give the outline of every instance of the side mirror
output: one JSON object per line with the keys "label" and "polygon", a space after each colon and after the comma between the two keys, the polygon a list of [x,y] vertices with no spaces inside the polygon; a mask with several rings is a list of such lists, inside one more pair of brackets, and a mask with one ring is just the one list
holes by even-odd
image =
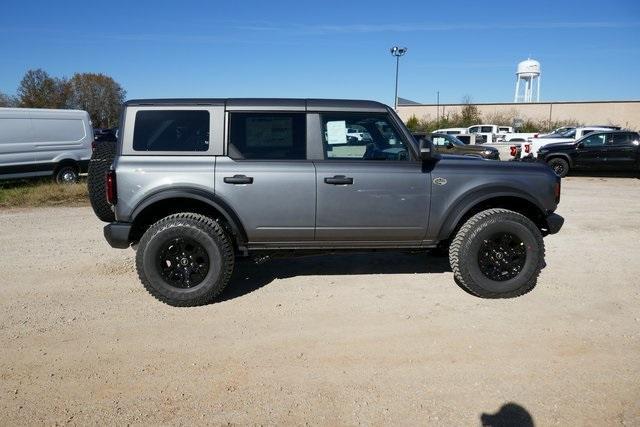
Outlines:
{"label": "side mirror", "polygon": [[431,159],[432,157],[432,146],[431,141],[427,139],[421,138],[419,141],[420,158],[422,161],[426,161]]}

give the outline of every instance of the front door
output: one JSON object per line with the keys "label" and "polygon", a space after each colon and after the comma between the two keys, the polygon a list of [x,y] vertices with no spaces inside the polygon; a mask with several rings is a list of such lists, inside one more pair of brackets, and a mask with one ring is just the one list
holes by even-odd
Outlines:
{"label": "front door", "polygon": [[217,157],[215,171],[215,193],[235,211],[244,226],[250,243],[268,242],[272,243],[281,242],[314,241],[316,197],[315,169],[312,161],[306,160],[306,114],[301,112],[264,113],[230,112],[228,120],[228,150],[227,157]]}
{"label": "front door", "polygon": [[[384,113],[327,113],[320,116],[324,160],[315,161],[317,197],[316,240],[350,242],[356,246],[359,242],[378,242],[382,245],[391,242],[419,242],[423,240],[427,230],[430,193],[430,173],[424,172],[415,150],[405,138],[388,114]],[[350,138],[347,129],[357,129],[362,137]]]}
{"label": "front door", "polygon": [[605,142],[609,134],[605,133],[599,133],[595,134],[592,134],[582,139],[582,141],[577,145],[574,160],[575,168],[596,169],[604,167],[605,157]]}

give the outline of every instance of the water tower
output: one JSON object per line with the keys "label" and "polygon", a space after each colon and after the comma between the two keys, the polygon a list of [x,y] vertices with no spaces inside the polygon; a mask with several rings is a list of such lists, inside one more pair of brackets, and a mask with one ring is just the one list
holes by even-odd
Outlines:
{"label": "water tower", "polygon": [[[530,58],[519,63],[517,67],[517,77],[515,91],[514,102],[523,102],[527,103],[532,102],[539,102],[540,98],[540,85],[541,67],[539,62]],[[523,83],[523,91],[520,90],[521,82]]]}

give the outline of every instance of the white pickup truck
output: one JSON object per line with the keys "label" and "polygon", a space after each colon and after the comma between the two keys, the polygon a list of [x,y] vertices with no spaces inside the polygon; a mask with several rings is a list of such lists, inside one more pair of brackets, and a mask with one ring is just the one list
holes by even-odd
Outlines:
{"label": "white pickup truck", "polygon": [[467,129],[467,133],[473,134],[477,134],[485,136],[487,142],[496,142],[500,141],[511,142],[525,142],[531,138],[535,138],[539,133],[521,133],[513,132],[513,127],[507,126],[502,126],[490,124],[480,124],[472,126]]}

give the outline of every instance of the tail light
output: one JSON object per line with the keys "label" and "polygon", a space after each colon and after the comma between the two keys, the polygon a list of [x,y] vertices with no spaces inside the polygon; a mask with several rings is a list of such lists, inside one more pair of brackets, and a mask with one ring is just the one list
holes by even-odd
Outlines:
{"label": "tail light", "polygon": [[92,151],[95,151],[96,147],[96,141],[94,141],[96,140],[92,141],[91,145]]}
{"label": "tail light", "polygon": [[556,205],[557,204],[560,202],[561,188],[561,182],[559,177],[558,180],[555,185],[554,192]]}
{"label": "tail light", "polygon": [[517,147],[515,146],[510,146],[510,154],[513,158],[514,157],[517,155]]}
{"label": "tail light", "polygon": [[539,134],[537,133],[536,134],[535,133],[533,137],[535,138],[538,138],[539,136]]}
{"label": "tail light", "polygon": [[106,196],[107,200],[111,205],[115,205],[117,202],[117,192],[116,179],[116,175],[114,170],[109,170],[106,175]]}
{"label": "tail light", "polygon": [[524,144],[524,150],[526,154],[530,153],[531,149],[531,145],[529,144]]}

